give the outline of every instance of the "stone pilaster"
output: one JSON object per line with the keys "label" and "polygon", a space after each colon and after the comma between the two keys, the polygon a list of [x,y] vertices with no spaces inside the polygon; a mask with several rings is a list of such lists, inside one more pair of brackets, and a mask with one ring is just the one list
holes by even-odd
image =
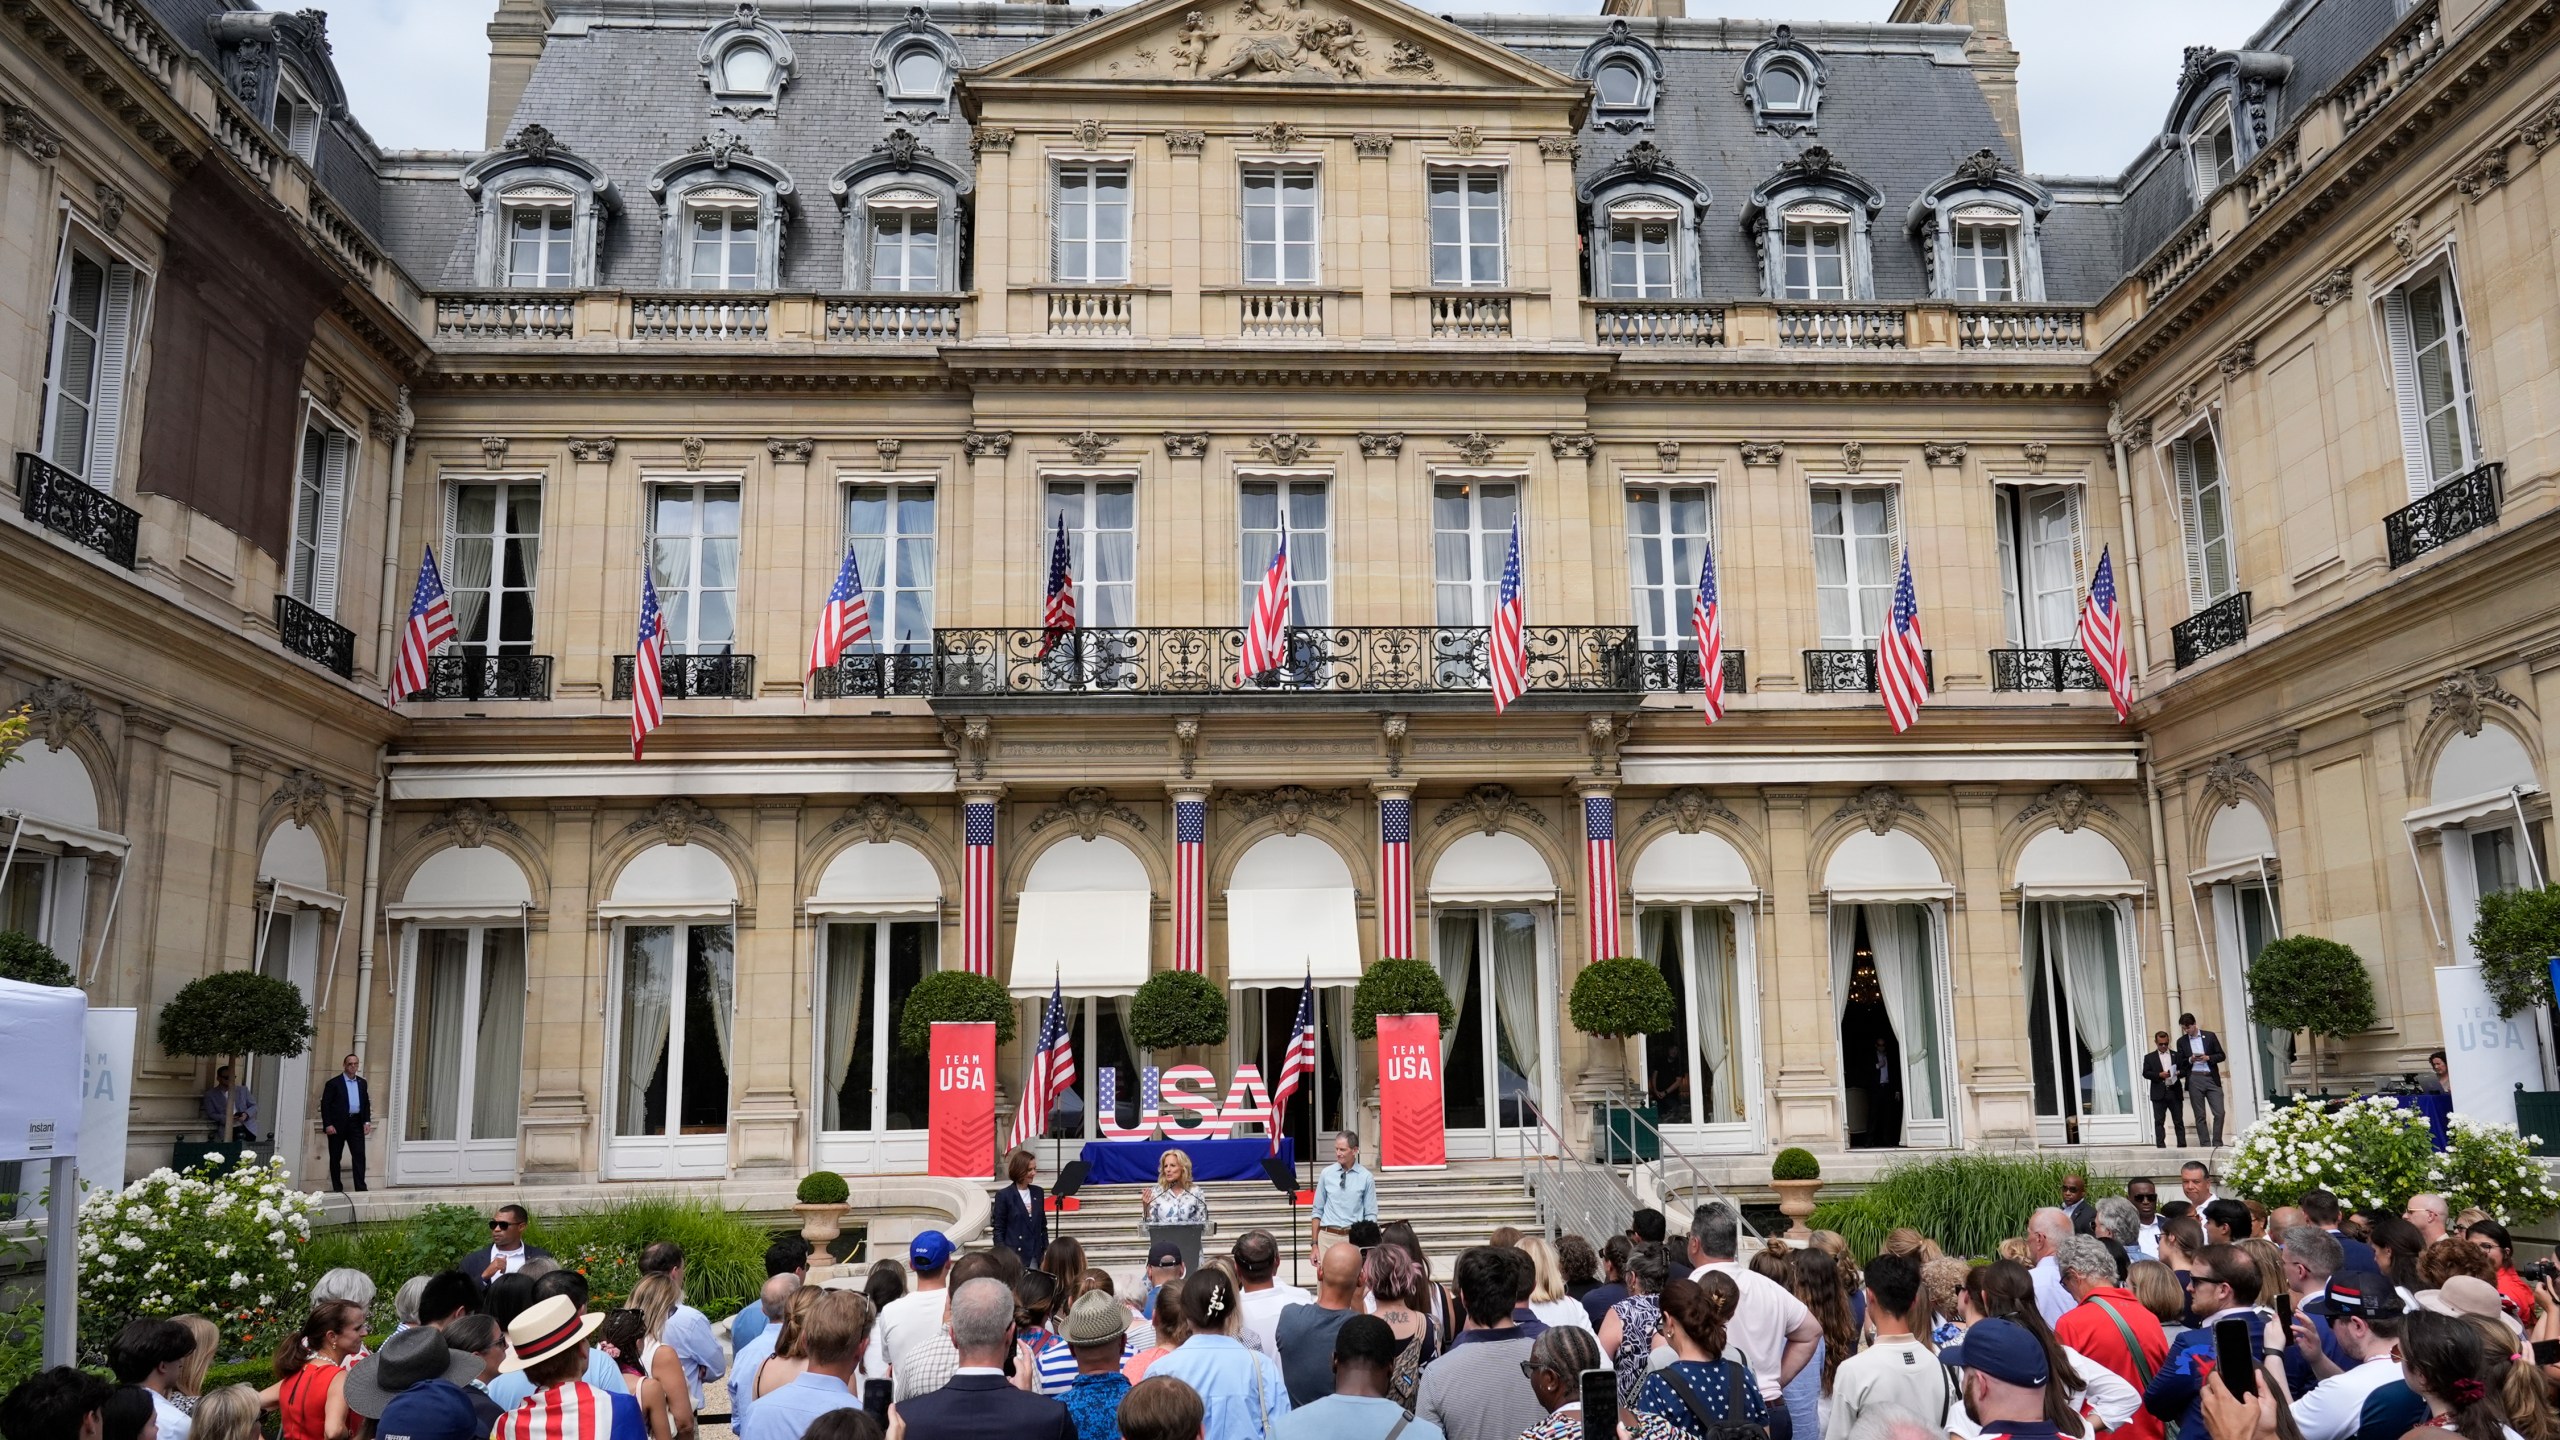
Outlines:
{"label": "stone pilaster", "polygon": [[597,812],[591,803],[564,800],[551,806],[551,881],[544,927],[533,932],[533,952],[527,958],[530,987],[522,1052],[525,1110],[519,1122],[520,1173],[529,1178],[571,1182],[593,1180],[600,1170],[598,1097],[588,1090],[589,1081],[601,1086],[607,1038],[602,1016],[608,968],[613,962],[611,925],[592,921]]}
{"label": "stone pilaster", "polygon": [[732,1169],[740,1176],[788,1174],[800,1165],[800,1136],[809,1111],[800,1083],[810,1057],[806,1043],[780,1043],[787,1037],[804,1037],[809,1033],[801,968],[807,945],[797,921],[799,802],[779,798],[757,804],[752,827],[757,903],[737,934],[733,1035],[765,1037],[778,1043],[733,1045],[732,1080],[736,1096],[729,1123]]}
{"label": "stone pilaster", "polygon": [[[1773,942],[1761,947],[1761,1025],[1763,1061],[1771,1062],[1769,1131],[1771,1144],[1834,1148],[1843,1142],[1837,1027],[1831,1023],[1827,923],[1815,912],[1813,878],[1808,869],[1810,815],[1806,790],[1793,787],[1765,787],[1772,884],[1766,911]],[[1782,957],[1824,956],[1821,964],[1782,964]]]}
{"label": "stone pilaster", "polygon": [[1960,1086],[1966,1108],[1963,1141],[1969,1146],[2002,1148],[2029,1145],[2035,1136],[2034,1094],[2029,1059],[2028,1022],[2015,901],[2004,903],[1995,805],[1998,789],[1988,785],[1955,786],[1957,893],[1948,917],[1949,957],[1958,1044],[1950,1079]]}

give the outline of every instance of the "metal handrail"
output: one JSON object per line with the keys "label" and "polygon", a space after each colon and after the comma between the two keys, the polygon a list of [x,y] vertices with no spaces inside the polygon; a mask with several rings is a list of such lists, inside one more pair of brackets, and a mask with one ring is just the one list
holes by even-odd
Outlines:
{"label": "metal handrail", "polygon": [[[1646,1117],[1641,1109],[1612,1096],[1602,1099],[1599,1135],[1604,1138],[1614,1133],[1614,1117],[1622,1112],[1629,1117],[1627,1134],[1632,1142],[1641,1138],[1640,1130],[1651,1134],[1656,1159],[1652,1162],[1630,1159],[1630,1170],[1649,1166],[1654,1171],[1656,1192],[1666,1198],[1678,1192],[1693,1196],[1692,1206],[1710,1200],[1724,1203],[1734,1214],[1742,1233],[1756,1241],[1762,1238],[1748,1220],[1741,1204],[1710,1181],[1696,1159],[1676,1149],[1658,1124]],[[1686,1178],[1686,1186],[1674,1187],[1667,1170],[1675,1161]]]}
{"label": "metal handrail", "polygon": [[1523,1147],[1522,1183],[1537,1209],[1541,1230],[1550,1241],[1568,1228],[1594,1241],[1628,1231],[1638,1204],[1635,1194],[1611,1167],[1575,1156],[1568,1141],[1533,1099],[1525,1094],[1518,1097],[1519,1105],[1533,1116],[1551,1143],[1543,1147]]}

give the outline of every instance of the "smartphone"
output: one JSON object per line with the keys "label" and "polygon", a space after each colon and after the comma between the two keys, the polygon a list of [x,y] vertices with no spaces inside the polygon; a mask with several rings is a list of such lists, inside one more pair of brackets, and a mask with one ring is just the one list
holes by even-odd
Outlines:
{"label": "smartphone", "polygon": [[2289,1295],[2281,1294],[2275,1299],[2281,1328],[2285,1337],[2284,1344],[2286,1348],[2291,1348],[2293,1343],[2295,1309],[2292,1299]]}
{"label": "smartphone", "polygon": [[2234,1398],[2246,1399],[2255,1394],[2257,1386],[2257,1369],[2251,1334],[2252,1328],[2260,1322],[2252,1318],[2244,1317],[2220,1320],[2214,1326],[2216,1372]]}
{"label": "smartphone", "polygon": [[1619,1425],[1619,1398],[1617,1373],[1614,1368],[1587,1369],[1580,1374],[1583,1433],[1586,1437],[1616,1437]]}
{"label": "smartphone", "polygon": [[2560,1363],[2560,1340],[2538,1340],[2533,1342],[2532,1349],[2533,1363],[2537,1366],[2548,1366]]}
{"label": "smartphone", "polygon": [[886,1379],[866,1379],[863,1383],[863,1409],[885,1425],[888,1421],[894,1390],[893,1381]]}

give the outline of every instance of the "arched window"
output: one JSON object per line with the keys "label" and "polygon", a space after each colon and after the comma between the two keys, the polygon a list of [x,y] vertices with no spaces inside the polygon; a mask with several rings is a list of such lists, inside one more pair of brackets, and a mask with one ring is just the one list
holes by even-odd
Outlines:
{"label": "arched window", "polygon": [[1794,38],[1791,26],[1779,25],[1770,40],[1754,50],[1745,62],[1740,90],[1754,111],[1755,128],[1767,134],[1802,135],[1814,132],[1826,73],[1822,59],[1811,49]]}
{"label": "arched window", "polygon": [[1707,189],[1667,162],[1651,141],[1640,141],[1628,149],[1618,163],[1594,176],[1580,191],[1587,218],[1586,247],[1593,258],[1589,280],[1594,298],[1632,300],[1691,298],[1699,293],[1700,227],[1709,199]]}
{"label": "arched window", "polygon": [[951,119],[954,82],[964,60],[949,34],[929,22],[921,8],[911,8],[903,22],[886,33],[874,45],[871,63],[874,79],[882,95],[887,118],[921,124]]}
{"label": "arched window", "polygon": [[1908,211],[1907,227],[1923,246],[1933,298],[1969,303],[2038,302],[2045,299],[2038,229],[2052,202],[2049,191],[2018,173],[1999,153],[1984,148],[1960,164],[1953,173],[1921,193]]}
{"label": "arched window", "polygon": [[673,160],[653,176],[649,187],[662,205],[662,284],[670,288],[717,290],[768,290],[776,288],[787,221],[785,210],[796,189],[788,172],[757,158],[731,137],[718,137],[709,148]]}
{"label": "arched window", "polygon": [[1663,70],[1657,53],[1648,44],[1632,35],[1625,20],[1613,20],[1608,33],[1586,49],[1574,73],[1592,83],[1594,94],[1593,124],[1597,129],[1624,132],[1651,126]]}
{"label": "arched window", "polygon": [[568,150],[544,126],[528,125],[503,147],[464,171],[461,184],[479,210],[477,284],[535,289],[584,289],[596,284],[596,262],[604,220],[619,202],[604,172]]}
{"label": "arched window", "polygon": [[904,129],[895,132],[870,155],[839,172],[829,188],[845,211],[844,273],[847,287],[858,291],[948,293],[961,286],[961,172],[924,151],[920,142]]}
{"label": "arched window", "polygon": [[755,3],[740,3],[732,17],[714,26],[705,34],[697,52],[697,70],[702,83],[730,114],[770,113],[794,74],[795,59],[788,39],[775,27],[761,19]]}
{"label": "arched window", "polygon": [[776,69],[771,54],[760,43],[745,41],[729,47],[722,55],[720,65],[720,90],[726,94],[744,96],[766,96],[772,93]]}
{"label": "arched window", "polygon": [[1615,60],[1601,66],[1594,78],[1600,105],[1609,108],[1631,108],[1641,103],[1645,85],[1645,79],[1631,62]]}
{"label": "arched window", "polygon": [[1771,113],[1800,113],[1809,108],[1811,89],[1809,81],[1800,68],[1792,63],[1782,62],[1770,65],[1759,78],[1760,97],[1763,109]]}
{"label": "arched window", "polygon": [[918,99],[939,98],[947,87],[949,74],[940,54],[929,45],[917,44],[900,49],[890,67],[890,96],[894,99]]}
{"label": "arched window", "polygon": [[1827,301],[1870,299],[1874,293],[1870,237],[1872,217],[1882,208],[1883,194],[1868,181],[1840,167],[1826,148],[1813,145],[1755,191],[1742,218],[1762,257],[1765,293],[1776,299]]}

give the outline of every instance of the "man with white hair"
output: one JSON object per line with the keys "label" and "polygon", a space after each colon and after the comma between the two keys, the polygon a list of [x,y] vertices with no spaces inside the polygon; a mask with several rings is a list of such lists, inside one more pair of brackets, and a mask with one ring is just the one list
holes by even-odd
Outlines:
{"label": "man with white hair", "polygon": [[950,1297],[948,1331],[960,1363],[948,1383],[931,1392],[899,1401],[892,1407],[892,1427],[911,1440],[986,1440],[999,1435],[1011,1440],[1076,1440],[1068,1409],[1051,1398],[1015,1388],[1002,1371],[1016,1336],[1014,1291],[998,1278],[957,1278]]}
{"label": "man with white hair", "polygon": [[2035,1258],[2031,1270],[2039,1312],[2049,1327],[2056,1325],[2073,1307],[2075,1302],[2063,1282],[2056,1256],[2063,1242],[2073,1237],[2073,1225],[2065,1211],[2049,1206],[2034,1212],[2029,1221],[2026,1238],[2030,1252]]}
{"label": "man with white hair", "polygon": [[[2055,1256],[2065,1287],[2078,1304],[2054,1327],[2056,1338],[2083,1362],[2102,1366],[2138,1393],[2166,1360],[2170,1342],[2158,1320],[2125,1285],[2107,1245],[2095,1237],[2073,1235],[2060,1246]],[[2123,1429],[2127,1440],[2160,1440],[2162,1432],[2158,1418],[2139,1411]]]}
{"label": "man with white hair", "polygon": [[2138,1210],[2128,1198],[2110,1195],[2095,1202],[2097,1218],[2096,1234],[2101,1238],[2113,1238],[2136,1258],[2156,1258],[2143,1238],[2143,1227]]}

